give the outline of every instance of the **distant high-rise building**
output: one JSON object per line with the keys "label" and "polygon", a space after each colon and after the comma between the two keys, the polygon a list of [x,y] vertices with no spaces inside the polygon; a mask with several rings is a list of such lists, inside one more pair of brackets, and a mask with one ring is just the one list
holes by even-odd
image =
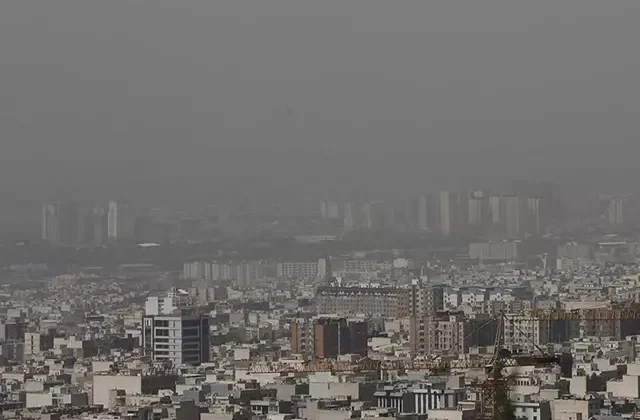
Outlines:
{"label": "distant high-rise building", "polygon": [[339,355],[343,354],[347,354],[345,347],[348,342],[349,333],[346,318],[338,317],[322,317],[315,320],[314,328],[314,344],[316,357],[321,359],[326,358],[335,358]]}
{"label": "distant high-rise building", "polygon": [[343,317],[323,316],[315,319],[314,326],[314,352],[316,358],[335,358],[340,355],[349,354],[358,354],[364,356],[367,354],[367,324],[365,320],[350,320]]}
{"label": "distant high-rise building", "polygon": [[351,202],[345,204],[344,215],[344,228],[347,230],[352,230],[356,229],[361,226],[361,216],[360,212],[355,203]]}
{"label": "distant high-rise building", "polygon": [[610,225],[614,226],[618,226],[624,224],[624,202],[622,198],[614,197],[616,198],[611,199],[608,205],[607,210],[608,221]]}
{"label": "distant high-rise building", "polygon": [[97,207],[93,209],[93,216],[92,220],[93,224],[93,244],[98,246],[106,243],[108,238],[108,211],[103,207]]}
{"label": "distant high-rise building", "polygon": [[76,245],[78,238],[78,225],[77,208],[74,202],[68,201],[53,201],[43,205],[42,210],[42,239],[47,242],[53,245]]}
{"label": "distant high-rise building", "polygon": [[534,235],[539,235],[542,230],[542,221],[541,212],[543,209],[542,203],[542,199],[538,197],[529,197],[527,200],[527,214],[526,218],[527,224],[527,233]]}
{"label": "distant high-rise building", "polygon": [[455,199],[454,195],[450,192],[446,191],[441,191],[439,199],[439,221],[440,233],[444,236],[450,236],[452,232],[453,222],[454,224],[455,210],[454,212]]}
{"label": "distant high-rise building", "polygon": [[211,280],[206,277],[211,273],[211,262],[207,261],[196,261],[192,262],[188,262],[183,264],[183,278],[188,279]]}
{"label": "distant high-rise building", "polygon": [[292,324],[291,353],[303,355],[307,359],[314,359],[335,358],[340,355],[351,354],[366,356],[368,351],[367,345],[368,331],[368,324],[365,319],[357,318],[348,318],[336,316],[321,316],[314,318],[298,318]]}
{"label": "distant high-rise building", "polygon": [[564,217],[564,201],[566,198],[566,194],[563,194],[559,186],[549,182],[538,182],[526,180],[517,180],[511,182],[507,189],[511,195],[517,195],[520,197],[537,197],[541,199],[540,204],[540,213],[543,217],[541,220],[541,228],[550,221],[561,221]]}
{"label": "distant high-rise building", "polygon": [[521,208],[521,201],[520,197],[513,195],[504,197],[505,209],[505,223],[507,236],[512,237],[517,237],[521,235],[522,231],[522,224],[523,220]]}
{"label": "distant high-rise building", "polygon": [[315,329],[314,320],[309,318],[301,318],[292,322],[291,330],[292,334],[291,341],[291,352],[294,354],[304,355],[306,359],[315,359],[315,341],[314,343],[315,336],[314,332]]}
{"label": "distant high-rise building", "polygon": [[77,225],[75,243],[78,244],[89,245],[93,243],[94,230],[93,223],[93,218],[94,216],[92,208],[84,207],[78,209],[77,216]]}
{"label": "distant high-rise building", "polygon": [[386,213],[384,203],[377,201],[375,202],[370,202],[363,204],[362,211],[362,227],[365,229],[382,229],[384,226],[386,218]]}
{"label": "distant high-rise building", "polygon": [[319,263],[317,262],[285,262],[277,264],[277,278],[302,279],[300,280],[314,279],[318,277]]}
{"label": "distant high-rise building", "polygon": [[334,219],[338,219],[340,214],[339,207],[338,203],[334,201],[322,201],[320,205],[320,214],[322,219],[328,219],[332,220]]}
{"label": "distant high-rise building", "polygon": [[333,281],[333,271],[332,269],[331,258],[328,256],[319,259],[318,264],[316,280],[318,283],[322,283],[329,284]]}
{"label": "distant high-rise building", "polygon": [[428,224],[429,204],[428,195],[423,194],[418,197],[417,227],[420,229],[425,230],[429,228]]}
{"label": "distant high-rise building", "polygon": [[456,193],[452,193],[452,211],[453,215],[452,220],[452,231],[456,233],[464,233],[469,224],[469,203],[472,193],[468,191],[464,192]]}
{"label": "distant high-rise building", "polygon": [[42,211],[42,220],[41,224],[42,230],[42,239],[52,244],[60,244],[60,209],[59,203],[52,203],[43,204]]}
{"label": "distant high-rise building", "polygon": [[393,287],[386,287],[336,286],[322,286],[316,287],[315,301],[317,313],[346,315],[361,314],[372,317],[384,318],[395,317],[408,317],[408,289]]}
{"label": "distant high-rise building", "polygon": [[489,196],[489,207],[490,219],[491,223],[495,226],[503,224],[505,216],[504,201],[501,196]]}
{"label": "distant high-rise building", "polygon": [[486,212],[487,214],[486,204],[487,202],[486,197],[482,191],[475,191],[470,194],[468,204],[468,219],[469,225],[474,226],[478,226],[483,225],[487,218]]}
{"label": "distant high-rise building", "polygon": [[517,259],[518,255],[518,249],[519,241],[509,241],[505,240],[500,242],[473,242],[469,244],[469,255],[471,259],[490,260],[513,261]]}
{"label": "distant high-rise building", "polygon": [[134,215],[130,204],[126,202],[116,201],[110,201],[108,209],[108,236],[110,240],[131,240],[134,236]]}
{"label": "distant high-rise building", "polygon": [[409,200],[406,213],[408,225],[409,229],[432,230],[437,230],[438,226],[437,225],[438,216],[437,199],[431,194],[422,194]]}
{"label": "distant high-rise building", "polygon": [[405,216],[406,227],[409,229],[417,229],[419,225],[419,197],[412,197],[407,200],[406,204],[406,208],[404,212]]}
{"label": "distant high-rise building", "polygon": [[334,219],[338,219],[340,216],[339,204],[334,201],[329,201],[326,206],[327,210],[327,218],[334,220]]}
{"label": "distant high-rise building", "polygon": [[329,204],[325,201],[321,201],[320,206],[320,217],[323,219],[327,219],[328,217],[328,211],[327,204]]}
{"label": "distant high-rise building", "polygon": [[409,297],[410,329],[409,334],[411,351],[412,355],[430,355],[434,345],[433,328],[432,322],[435,310],[434,295],[432,286],[426,277],[414,279],[412,283]]}

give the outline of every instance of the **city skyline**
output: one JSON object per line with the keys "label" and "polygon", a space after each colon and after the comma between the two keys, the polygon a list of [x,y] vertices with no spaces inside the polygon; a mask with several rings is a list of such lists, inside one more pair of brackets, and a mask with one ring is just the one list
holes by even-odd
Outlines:
{"label": "city skyline", "polygon": [[7,93],[0,102],[4,146],[11,152],[0,155],[0,193],[16,199],[0,210],[0,218],[39,214],[39,206],[23,208],[24,201],[38,202],[57,186],[99,197],[125,196],[135,201],[165,204],[199,200],[192,191],[240,198],[268,191],[271,196],[320,195],[337,188],[343,195],[356,185],[368,192],[398,190],[402,196],[426,188],[458,189],[462,186],[498,185],[505,176],[564,181],[570,188],[635,189],[638,122],[637,53],[634,4],[588,0],[536,1],[535,5],[489,0],[482,6],[469,1],[461,15],[455,5],[418,2],[398,9],[387,2],[357,0],[349,5],[329,1],[322,5],[288,4],[287,0],[271,0],[269,9],[257,5],[249,12],[231,0],[211,2],[184,1],[172,9],[115,3],[77,5],[69,0],[60,0],[37,8],[20,2],[4,5],[0,18],[0,51],[7,64],[0,83]]}
{"label": "city skyline", "polygon": [[0,196],[0,420],[640,420],[640,190],[638,186],[640,143],[640,28],[639,0],[424,0],[415,2],[380,0],[169,0],[135,1],[21,0],[0,2]]}

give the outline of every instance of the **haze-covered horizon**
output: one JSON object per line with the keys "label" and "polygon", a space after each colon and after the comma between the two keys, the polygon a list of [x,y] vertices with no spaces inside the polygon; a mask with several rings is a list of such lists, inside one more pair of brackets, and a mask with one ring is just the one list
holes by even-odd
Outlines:
{"label": "haze-covered horizon", "polygon": [[637,1],[565,0],[408,1],[360,0],[284,1],[180,0],[126,1],[32,0],[0,3],[0,122],[3,150],[0,156],[0,190],[6,201],[4,213],[17,204],[41,200],[60,188],[91,196],[124,196],[157,202],[189,200],[211,202],[219,195],[238,196],[343,193],[355,189],[405,194],[430,188],[491,186],[516,177],[549,180],[578,187],[635,188],[639,142],[640,57],[640,5]]}

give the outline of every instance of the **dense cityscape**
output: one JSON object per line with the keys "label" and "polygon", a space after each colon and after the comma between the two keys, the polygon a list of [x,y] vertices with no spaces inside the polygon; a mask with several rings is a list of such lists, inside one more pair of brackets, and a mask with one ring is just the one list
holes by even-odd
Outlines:
{"label": "dense cityscape", "polygon": [[463,1],[315,0],[156,0],[150,1],[0,0],[0,351],[0,420],[640,420],[640,135],[640,0],[483,0]]}
{"label": "dense cityscape", "polygon": [[633,417],[640,394],[640,362],[635,360],[640,327],[640,263],[633,195],[598,194],[584,198],[580,214],[568,207],[559,185],[533,182],[513,182],[507,192],[476,191],[417,194],[398,204],[364,200],[318,200],[316,209],[291,213],[207,206],[199,215],[161,208],[139,209],[133,201],[113,200],[99,206],[65,198],[42,204],[41,236],[5,245],[0,329],[4,417],[106,419],[340,419],[385,417],[459,420],[508,417],[535,420]]}

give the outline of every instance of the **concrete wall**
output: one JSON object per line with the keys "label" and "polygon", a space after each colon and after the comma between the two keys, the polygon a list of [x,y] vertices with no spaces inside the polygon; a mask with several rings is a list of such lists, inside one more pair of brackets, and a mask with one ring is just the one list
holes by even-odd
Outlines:
{"label": "concrete wall", "polygon": [[26,408],[37,408],[51,406],[53,405],[53,394],[47,393],[26,393]]}
{"label": "concrete wall", "polygon": [[635,375],[624,375],[621,381],[611,381],[607,382],[606,386],[607,392],[609,392],[615,397],[629,398],[636,399],[640,398],[640,377]]}
{"label": "concrete wall", "polygon": [[142,377],[138,376],[112,375],[95,375],[93,378],[93,404],[98,405],[102,405],[106,408],[112,408],[108,406],[110,401],[109,394],[109,390],[124,390],[127,395],[138,395],[142,393]]}

